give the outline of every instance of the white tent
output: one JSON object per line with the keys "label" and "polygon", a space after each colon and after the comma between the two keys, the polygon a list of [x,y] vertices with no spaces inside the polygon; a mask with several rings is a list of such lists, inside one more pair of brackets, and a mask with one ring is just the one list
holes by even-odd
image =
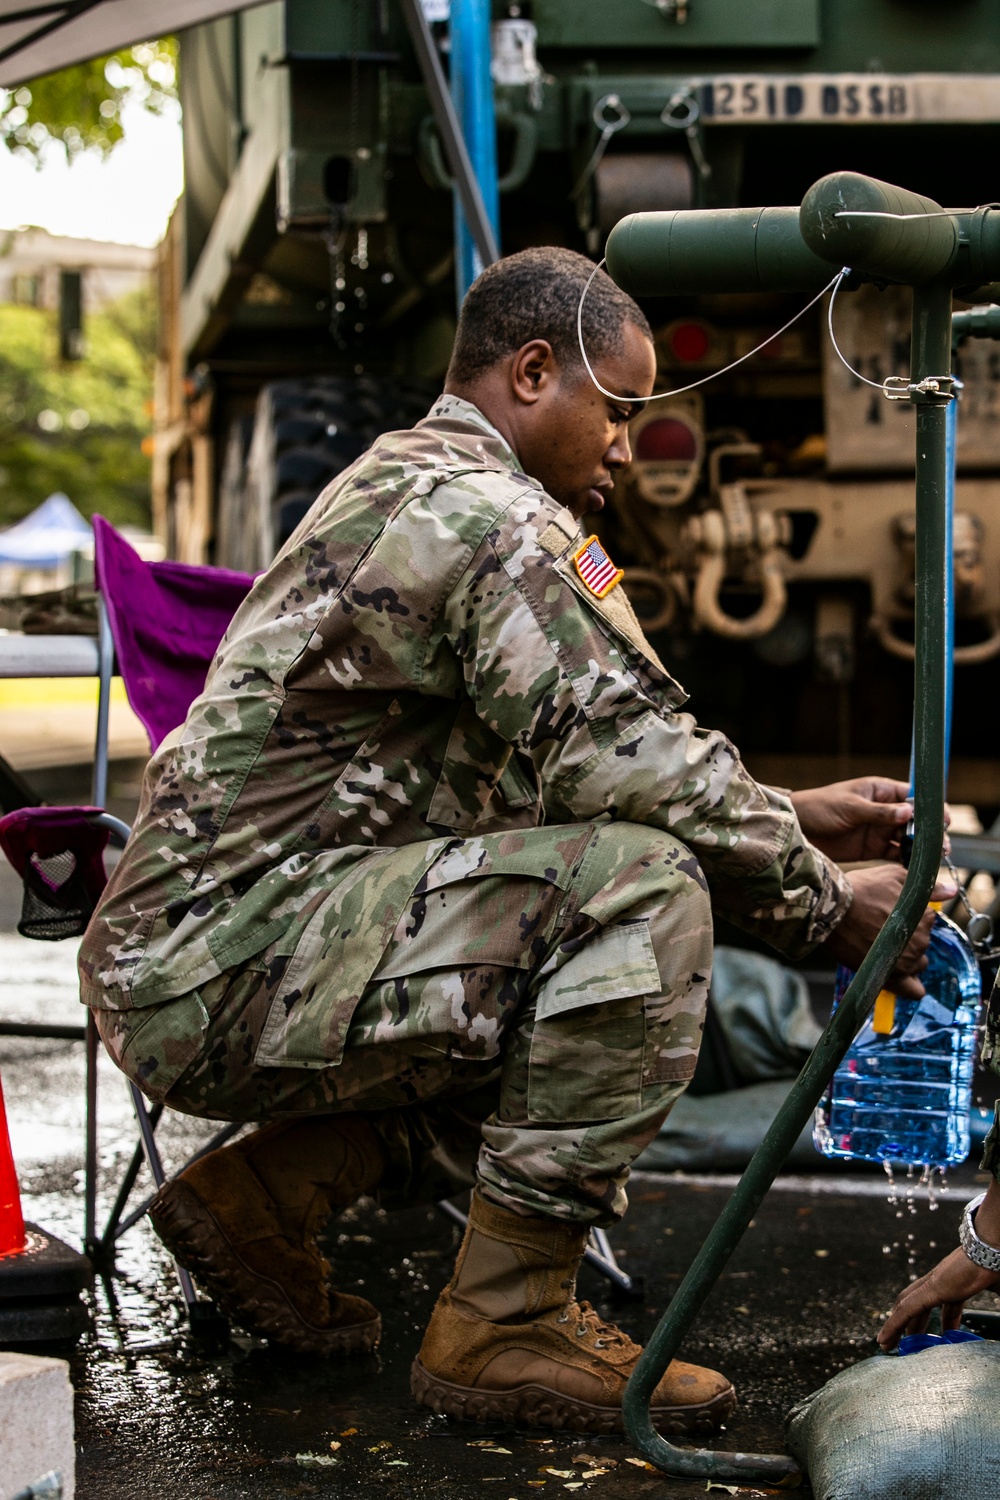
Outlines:
{"label": "white tent", "polygon": [[10,88],[40,76],[166,33],[172,33],[248,7],[237,0],[173,0],[165,7],[161,0],[0,0],[0,86]]}
{"label": "white tent", "polygon": [[52,569],[67,561],[73,552],[91,552],[93,544],[92,527],[63,492],[55,492],[19,523],[0,531],[0,563],[35,569]]}

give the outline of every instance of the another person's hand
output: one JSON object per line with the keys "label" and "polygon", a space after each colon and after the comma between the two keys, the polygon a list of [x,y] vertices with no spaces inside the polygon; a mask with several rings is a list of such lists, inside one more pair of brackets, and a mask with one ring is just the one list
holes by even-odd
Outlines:
{"label": "another person's hand", "polygon": [[[825,949],[838,962],[856,970],[867,954],[897,900],[905,878],[905,872],[901,865],[884,864],[853,870],[847,877],[853,891],[851,906],[825,944]],[[885,984],[897,994],[907,998],[920,998],[925,992],[917,976],[926,965],[926,951],[935,914],[929,909],[923,916]],[[943,902],[955,897],[956,887],[949,881],[939,881],[931,895],[931,901]]]}
{"label": "another person's hand", "polygon": [[[1000,1286],[1000,1273],[993,1273],[976,1266],[959,1247],[946,1257],[925,1276],[913,1282],[900,1293],[893,1308],[878,1335],[879,1346],[885,1351],[893,1349],[902,1335],[926,1332],[931,1309],[941,1307],[942,1332],[958,1328],[966,1300],[982,1291]],[[1000,1186],[992,1179],[985,1200],[976,1213],[975,1226],[977,1235],[988,1244],[1000,1246]]]}
{"label": "another person's hand", "polygon": [[838,863],[898,858],[901,836],[913,814],[906,784],[886,777],[870,776],[847,780],[826,786],[792,793],[791,800],[807,838]]}

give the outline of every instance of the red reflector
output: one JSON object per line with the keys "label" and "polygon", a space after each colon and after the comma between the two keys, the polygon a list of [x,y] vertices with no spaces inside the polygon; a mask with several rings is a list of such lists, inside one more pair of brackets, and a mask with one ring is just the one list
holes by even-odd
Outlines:
{"label": "red reflector", "polygon": [[677,325],[670,334],[671,351],[675,358],[682,362],[697,362],[705,359],[710,347],[710,338],[705,329],[697,323],[683,323]]}
{"label": "red reflector", "polygon": [[693,461],[697,456],[697,442],[695,434],[687,424],[673,417],[661,417],[644,425],[638,434],[635,443],[636,458],[642,461]]}

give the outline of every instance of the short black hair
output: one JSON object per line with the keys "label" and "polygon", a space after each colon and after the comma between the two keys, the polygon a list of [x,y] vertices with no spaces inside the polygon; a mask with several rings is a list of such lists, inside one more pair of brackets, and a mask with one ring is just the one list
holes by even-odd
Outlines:
{"label": "short black hair", "polygon": [[[472,283],[462,307],[447,377],[448,385],[462,385],[476,378],[531,341],[540,338],[549,342],[561,367],[582,367],[577,328],[577,315],[581,295],[595,266],[585,255],[560,247],[535,247],[518,252],[493,263]],[[629,322],[652,340],[649,322],[635,301],[620,289],[602,269],[593,278],[584,304],[582,325],[586,352],[591,362],[610,354],[620,354],[624,347],[624,327]]]}

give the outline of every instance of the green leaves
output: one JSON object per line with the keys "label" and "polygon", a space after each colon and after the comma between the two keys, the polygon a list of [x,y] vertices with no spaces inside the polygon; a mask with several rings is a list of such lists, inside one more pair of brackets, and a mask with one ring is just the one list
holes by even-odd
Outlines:
{"label": "green leaves", "polygon": [[89,149],[106,157],[123,138],[122,111],[127,102],[136,102],[151,113],[160,114],[177,96],[176,80],[177,40],[170,37],[136,46],[32,81],[11,92],[0,89],[0,137],[7,148],[35,158],[39,165],[46,145],[60,140],[70,160]]}
{"label": "green leaves", "polygon": [[88,314],[85,330],[86,358],[67,366],[59,361],[55,313],[40,308],[0,305],[0,526],[19,520],[54,490],[63,490],[86,515],[98,510],[114,523],[149,524],[149,458],[142,450],[143,439],[152,424],[147,410],[152,392],[152,293],[139,290],[99,313]]}

